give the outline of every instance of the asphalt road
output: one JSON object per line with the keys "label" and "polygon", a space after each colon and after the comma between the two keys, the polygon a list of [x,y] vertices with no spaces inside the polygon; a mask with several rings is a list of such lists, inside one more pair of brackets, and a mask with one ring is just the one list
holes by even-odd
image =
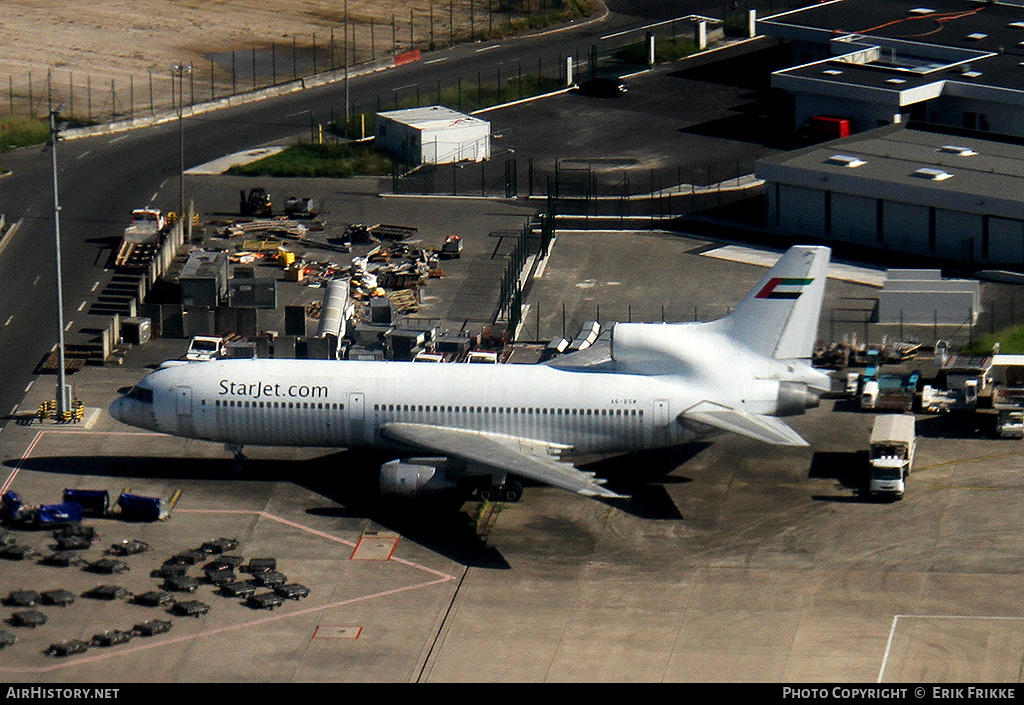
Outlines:
{"label": "asphalt road", "polygon": [[[105,266],[132,209],[150,204],[168,211],[178,209],[179,126],[173,123],[125,132],[64,141],[58,144],[65,320],[70,331],[75,331],[75,314],[104,284],[109,275]],[[57,341],[56,293],[54,284],[53,205],[49,151],[35,146],[11,152],[0,157],[0,165],[13,172],[0,180],[0,212],[21,226],[0,248],[0,358],[4,366],[4,381],[0,388],[0,431],[9,418],[31,383],[54,384],[55,376],[33,381],[38,363]],[[706,0],[691,2],[608,2],[611,14],[603,20],[562,31],[508,41],[462,45],[432,53],[421,62],[350,79],[349,89],[351,104],[366,104],[410,85],[443,83],[498,66],[550,62],[574,51],[580,54],[602,37],[691,12],[713,13]],[[344,86],[339,83],[214,112],[184,120],[184,159],[186,169],[227,154],[307,134],[313,112],[324,116],[331,106],[344,105]]]}

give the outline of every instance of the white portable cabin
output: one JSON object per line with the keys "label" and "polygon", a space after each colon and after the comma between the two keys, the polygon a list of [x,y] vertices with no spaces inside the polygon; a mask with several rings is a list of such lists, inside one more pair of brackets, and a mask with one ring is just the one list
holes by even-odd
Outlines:
{"label": "white portable cabin", "polygon": [[488,121],[441,106],[431,106],[377,113],[375,120],[375,138],[377,147],[394,155],[403,163],[410,166],[422,164],[439,164],[466,161],[481,161],[490,157],[490,125]]}

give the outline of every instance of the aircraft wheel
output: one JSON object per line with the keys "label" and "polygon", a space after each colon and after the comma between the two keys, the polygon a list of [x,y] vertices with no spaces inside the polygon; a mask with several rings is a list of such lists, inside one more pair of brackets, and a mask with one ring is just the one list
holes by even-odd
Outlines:
{"label": "aircraft wheel", "polygon": [[516,482],[507,482],[501,491],[501,497],[503,501],[512,503],[517,502],[521,499],[523,492],[523,486]]}
{"label": "aircraft wheel", "polygon": [[493,501],[497,496],[497,490],[493,486],[489,486],[480,489],[478,493],[481,500],[486,501]]}

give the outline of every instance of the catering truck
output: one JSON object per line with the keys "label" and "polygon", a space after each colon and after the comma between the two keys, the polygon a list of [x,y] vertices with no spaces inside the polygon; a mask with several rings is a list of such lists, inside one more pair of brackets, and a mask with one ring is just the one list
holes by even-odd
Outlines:
{"label": "catering truck", "polygon": [[876,417],[870,439],[870,471],[869,494],[873,497],[887,497],[897,500],[902,499],[905,489],[905,482],[911,471],[915,452],[916,441],[914,416],[909,414],[885,414]]}

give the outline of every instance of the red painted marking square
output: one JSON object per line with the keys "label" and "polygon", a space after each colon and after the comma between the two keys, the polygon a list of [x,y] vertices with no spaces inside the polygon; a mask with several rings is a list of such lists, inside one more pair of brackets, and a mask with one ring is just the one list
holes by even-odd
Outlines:
{"label": "red painted marking square", "polygon": [[361,536],[349,560],[379,560],[384,561],[389,560],[396,548],[399,540],[398,535],[388,533],[382,534],[375,532],[367,532]]}

